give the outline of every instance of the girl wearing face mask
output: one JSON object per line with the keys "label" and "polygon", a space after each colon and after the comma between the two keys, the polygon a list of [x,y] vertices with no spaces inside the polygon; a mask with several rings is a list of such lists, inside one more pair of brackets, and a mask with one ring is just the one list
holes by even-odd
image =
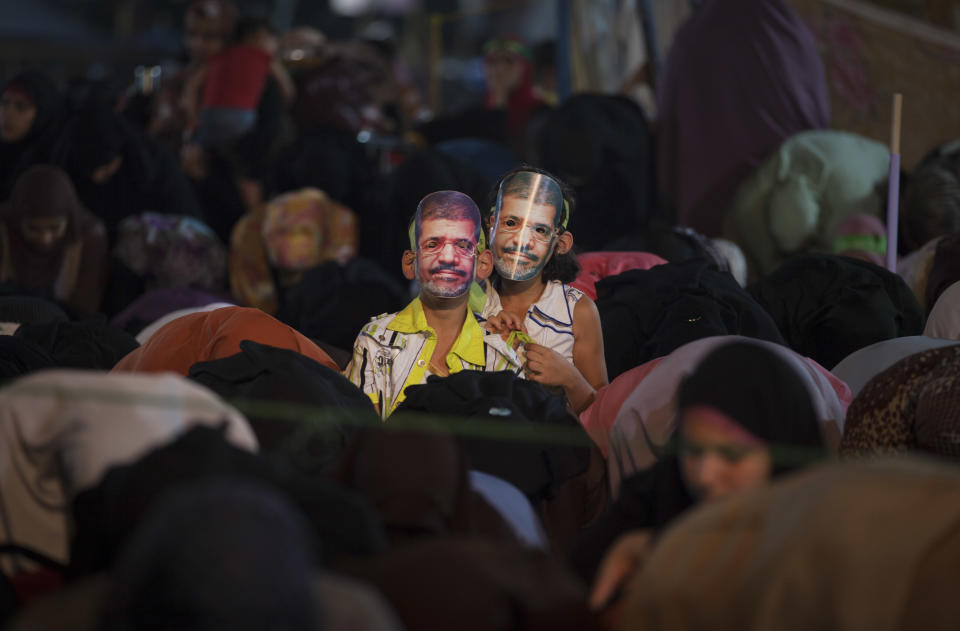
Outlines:
{"label": "girl wearing face mask", "polygon": [[515,331],[519,331],[525,357],[526,377],[550,387],[562,388],[574,410],[579,414],[593,401],[597,389],[608,384],[599,314],[593,301],[568,284],[576,278],[579,268],[572,250],[574,236],[566,229],[572,205],[572,195],[561,182],[544,171],[530,167],[522,167],[506,174],[498,184],[496,201],[488,224],[497,275],[488,282],[486,303],[482,313],[487,322],[487,328],[508,338]]}
{"label": "girl wearing face mask", "polygon": [[88,316],[98,311],[105,287],[107,274],[107,244],[104,225],[80,204],[70,180],[62,170],[54,166],[38,165],[28,169],[16,182],[10,200],[0,207],[0,282],[13,283],[26,292],[58,301],[77,317]]}
{"label": "girl wearing face mask", "polygon": [[661,457],[653,467],[623,480],[619,497],[606,513],[582,535],[571,556],[577,571],[589,581],[595,577],[592,604],[602,608],[640,565],[655,535],[683,512],[699,502],[717,500],[767,484],[771,479],[824,457],[826,452],[811,394],[795,370],[772,351],[754,342],[733,342],[711,352],[683,382],[677,392],[678,425],[674,449]]}
{"label": "girl wearing face mask", "polygon": [[56,140],[62,125],[62,96],[51,80],[45,75],[37,71],[25,71],[14,77],[7,83],[0,94],[0,201],[8,199],[17,178],[31,165],[50,161]]}

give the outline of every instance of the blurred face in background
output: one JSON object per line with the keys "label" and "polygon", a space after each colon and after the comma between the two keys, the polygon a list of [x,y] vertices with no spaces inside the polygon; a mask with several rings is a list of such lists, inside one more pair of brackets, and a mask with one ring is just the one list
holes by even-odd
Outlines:
{"label": "blurred face in background", "polygon": [[304,271],[316,266],[319,262],[320,235],[316,226],[306,223],[302,223],[297,225],[289,226],[285,231],[273,233],[268,237],[267,245],[271,260],[276,268],[287,271]]}
{"label": "blurred face in background", "polygon": [[200,62],[222,50],[226,41],[226,33],[223,24],[224,20],[216,2],[202,2],[190,8],[186,14],[184,26],[184,46],[190,59],[196,62]]}
{"label": "blurred face in background", "polygon": [[38,111],[30,99],[24,92],[16,89],[6,89],[0,97],[0,140],[9,143],[18,142],[27,137],[33,125]]}
{"label": "blurred face in background", "polygon": [[501,89],[508,93],[513,91],[521,82],[524,72],[524,61],[517,56],[506,52],[487,53],[484,60],[486,79],[491,89]]}
{"label": "blurred face in background", "polygon": [[263,229],[263,234],[270,263],[277,269],[290,272],[300,272],[308,270],[322,262],[322,245],[324,234],[322,208],[311,199],[281,198],[282,201],[276,200],[267,206]]}
{"label": "blurred face in background", "polygon": [[770,452],[765,443],[722,413],[707,407],[699,406],[681,411],[680,438],[680,463],[682,476],[690,494],[700,500],[713,500],[729,496],[734,493],[764,486],[772,477],[773,466]]}
{"label": "blurred face in background", "polygon": [[53,249],[65,236],[68,225],[68,217],[34,217],[21,220],[21,233],[24,239],[32,246],[41,251]]}

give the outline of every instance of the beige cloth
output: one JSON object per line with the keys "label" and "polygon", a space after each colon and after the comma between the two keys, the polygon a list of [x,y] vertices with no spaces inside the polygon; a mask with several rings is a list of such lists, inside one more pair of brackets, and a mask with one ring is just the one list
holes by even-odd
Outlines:
{"label": "beige cloth", "polygon": [[960,340],[960,281],[949,286],[939,297],[933,307],[928,317],[924,331],[924,336],[952,340]]}
{"label": "beige cloth", "polygon": [[[79,491],[96,485],[111,466],[129,464],[156,447],[166,444],[194,425],[226,425],[226,438],[236,446],[253,452],[258,448],[256,439],[245,418],[208,389],[175,375],[112,374],[73,370],[51,370],[24,377],[0,390],[0,496],[5,517],[0,543],[22,546],[58,563],[68,562],[68,535],[67,514],[70,503]],[[11,574],[21,569],[22,558],[12,555],[2,558],[2,570]]]}
{"label": "beige cloth", "polygon": [[933,265],[936,249],[941,237],[937,237],[929,241],[919,249],[900,259],[897,264],[897,274],[901,276],[914,293],[921,305],[926,305],[926,287],[928,278]]}
{"label": "beige cloth", "polygon": [[960,565],[960,470],[953,466],[911,459],[824,465],[785,479],[781,483],[691,512],[663,536],[643,570],[629,586],[619,629],[688,631],[725,629],[882,631],[955,628],[960,620],[960,598],[955,597]]}

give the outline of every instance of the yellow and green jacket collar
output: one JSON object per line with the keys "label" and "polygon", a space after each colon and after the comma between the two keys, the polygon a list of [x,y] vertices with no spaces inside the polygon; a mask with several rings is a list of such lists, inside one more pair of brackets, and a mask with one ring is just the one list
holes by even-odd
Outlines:
{"label": "yellow and green jacket collar", "polygon": [[[480,366],[485,366],[486,354],[484,344],[484,333],[474,316],[469,309],[460,333],[451,349],[450,353],[473,365]],[[407,334],[430,332],[432,337],[436,337],[436,332],[429,326],[419,296],[397,314],[388,325],[388,329]]]}

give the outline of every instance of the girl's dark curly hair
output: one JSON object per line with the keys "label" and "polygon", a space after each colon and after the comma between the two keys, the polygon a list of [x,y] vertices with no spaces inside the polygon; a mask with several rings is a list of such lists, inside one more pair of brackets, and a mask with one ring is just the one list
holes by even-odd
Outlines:
{"label": "girl's dark curly hair", "polygon": [[[522,163],[520,166],[504,174],[491,189],[487,200],[486,209],[483,213],[483,223],[485,227],[488,246],[492,247],[490,240],[490,222],[495,210],[498,193],[503,182],[518,173],[525,172],[537,173],[549,177],[559,184],[562,195],[562,201],[558,206],[558,211],[566,214],[566,221],[560,221],[559,235],[568,230],[562,225],[568,225],[570,217],[575,210],[576,202],[573,189],[554,175],[543,169]],[[561,255],[555,247],[553,254],[542,270],[542,279],[547,282],[557,280],[563,283],[571,283],[577,276],[580,270],[580,266],[573,248]]]}

